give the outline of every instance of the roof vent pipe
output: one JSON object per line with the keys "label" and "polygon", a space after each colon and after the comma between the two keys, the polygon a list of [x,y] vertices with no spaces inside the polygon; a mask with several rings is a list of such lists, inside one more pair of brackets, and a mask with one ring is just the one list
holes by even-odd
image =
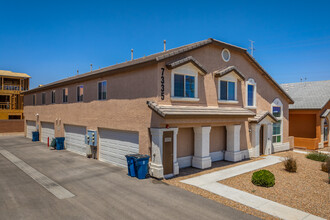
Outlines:
{"label": "roof vent pipe", "polygon": [[90,64],[90,70],[92,73],[92,70],[93,64]]}
{"label": "roof vent pipe", "polygon": [[133,57],[133,49],[131,49],[131,60],[135,59]]}
{"label": "roof vent pipe", "polygon": [[162,41],[164,42],[164,51],[166,51],[166,40]]}

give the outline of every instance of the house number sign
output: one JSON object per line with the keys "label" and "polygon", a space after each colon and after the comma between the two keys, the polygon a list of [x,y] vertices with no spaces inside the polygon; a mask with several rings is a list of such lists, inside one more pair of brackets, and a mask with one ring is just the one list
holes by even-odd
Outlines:
{"label": "house number sign", "polygon": [[161,76],[161,100],[164,100],[164,68],[161,68],[162,71]]}

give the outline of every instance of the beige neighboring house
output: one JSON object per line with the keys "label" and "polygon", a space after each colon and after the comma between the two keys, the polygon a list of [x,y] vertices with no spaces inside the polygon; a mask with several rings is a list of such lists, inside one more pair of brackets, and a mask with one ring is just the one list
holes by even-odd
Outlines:
{"label": "beige neighboring house", "polygon": [[137,59],[54,82],[25,92],[24,107],[26,136],[31,137],[31,130],[39,129],[42,142],[47,142],[48,137],[65,137],[65,149],[84,155],[86,151],[85,137],[87,130],[97,131],[97,150],[99,160],[122,166],[127,165],[124,155],[132,153],[150,154],[150,174],[158,178],[169,177],[178,174],[180,168],[191,166],[204,169],[212,166],[212,162],[221,160],[236,161],[289,149],[288,124],[288,105],[294,102],[287,94],[256,61],[245,49],[212,39],[202,41]]}

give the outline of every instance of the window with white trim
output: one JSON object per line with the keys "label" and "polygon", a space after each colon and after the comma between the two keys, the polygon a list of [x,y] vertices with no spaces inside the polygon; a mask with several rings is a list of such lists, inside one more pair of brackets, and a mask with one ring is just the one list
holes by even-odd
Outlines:
{"label": "window with white trim", "polygon": [[102,82],[98,82],[98,100],[106,100],[107,92],[107,81],[100,81]]}
{"label": "window with white trim", "polygon": [[236,99],[236,82],[234,81],[223,80],[219,80],[219,100],[224,101],[235,101]]}
{"label": "window with white trim", "polygon": [[273,122],[273,127],[272,142],[275,143],[282,143],[283,129],[283,106],[281,101],[278,98],[274,100],[274,101],[272,104],[272,113],[276,118],[278,121],[274,123]]}
{"label": "window with white trim", "polygon": [[255,83],[254,79],[250,78],[246,83],[246,106],[249,107],[256,107],[256,81]]}
{"label": "window with white trim", "polygon": [[325,117],[324,124],[324,140],[325,142],[328,141],[329,129],[329,125],[327,120]]}
{"label": "window with white trim", "polygon": [[174,97],[180,97],[195,98],[195,76],[180,74],[174,74]]}
{"label": "window with white trim", "polygon": [[82,102],[83,100],[84,88],[81,84],[80,86],[77,86],[77,102]]}

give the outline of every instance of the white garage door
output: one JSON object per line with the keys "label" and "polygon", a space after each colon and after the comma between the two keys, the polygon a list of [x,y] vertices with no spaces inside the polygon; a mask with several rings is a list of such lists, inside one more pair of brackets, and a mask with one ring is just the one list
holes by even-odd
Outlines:
{"label": "white garage door", "polygon": [[31,138],[32,140],[32,132],[35,131],[36,131],[36,122],[34,121],[26,121],[26,136],[27,138]]}
{"label": "white garage door", "polygon": [[64,126],[65,130],[65,146],[67,150],[83,155],[86,155],[86,148],[85,139],[86,131],[86,127],[69,125],[66,125]]}
{"label": "white garage door", "polygon": [[54,128],[54,123],[42,122],[41,123],[41,142],[46,143],[47,143],[49,137],[49,145],[51,142],[53,137],[54,139],[55,135]]}
{"label": "white garage door", "polygon": [[128,154],[139,153],[139,136],[137,132],[132,132],[113,130],[103,129],[99,129],[100,153],[100,160],[103,161],[112,163],[121,166],[127,166],[125,155]]}

